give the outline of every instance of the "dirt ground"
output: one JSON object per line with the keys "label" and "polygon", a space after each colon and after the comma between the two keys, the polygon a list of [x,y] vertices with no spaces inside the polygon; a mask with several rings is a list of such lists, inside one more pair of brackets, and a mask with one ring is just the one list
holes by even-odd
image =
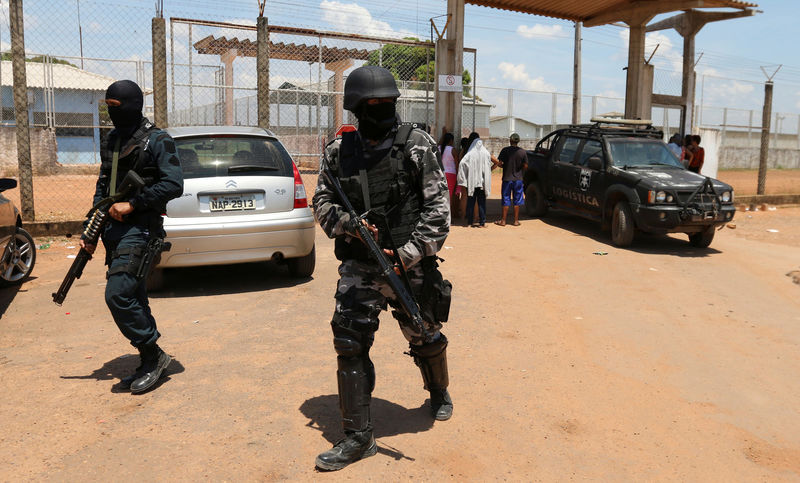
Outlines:
{"label": "dirt ground", "polygon": [[[34,204],[36,215],[36,221],[63,221],[83,219],[90,207],[95,188],[96,175],[63,174],[50,176],[39,176],[34,178]],[[800,170],[769,170],[767,175],[766,194],[800,194]],[[751,195],[757,192],[757,170],[731,170],[719,172],[718,178],[732,185],[737,195]],[[14,201],[17,207],[20,207],[19,188],[4,194]],[[314,175],[303,174],[307,184],[317,179]],[[499,179],[499,171],[494,177]]]}
{"label": "dirt ground", "polygon": [[[521,226],[474,228],[455,225],[442,251],[444,275],[454,282],[454,299],[447,334],[454,416],[450,421],[434,423],[427,413],[427,395],[395,321],[385,313],[371,354],[378,373],[372,408],[379,453],[338,473],[315,472],[313,459],[340,437],[334,354],[329,325],[337,276],[332,242],[317,231],[317,268],[311,280],[292,280],[285,268],[268,263],[178,270],[168,273],[168,290],[150,297],[165,348],[175,359],[157,389],[137,396],[115,390],[115,384],[137,366],[137,359],[111,320],[103,300],[104,272],[99,259],[91,262],[61,308],[50,302],[76,251],[74,238],[41,239],[34,277],[18,289],[0,289],[0,455],[1,480],[125,481],[274,480],[627,480],[800,480],[800,288],[786,273],[800,269],[800,208],[778,208],[772,211],[736,212],[735,227],[720,230],[709,250],[691,248],[683,236],[638,237],[632,249],[616,249],[596,225],[558,212],[541,220],[523,219]],[[500,212],[497,186],[489,200],[490,221]]]}

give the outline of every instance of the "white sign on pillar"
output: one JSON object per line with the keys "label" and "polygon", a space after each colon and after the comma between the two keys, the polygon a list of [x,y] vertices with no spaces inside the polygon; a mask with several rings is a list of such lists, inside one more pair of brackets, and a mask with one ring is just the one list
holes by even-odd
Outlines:
{"label": "white sign on pillar", "polygon": [[439,80],[438,85],[440,91],[451,92],[461,92],[463,88],[462,85],[462,76],[458,75],[439,75]]}

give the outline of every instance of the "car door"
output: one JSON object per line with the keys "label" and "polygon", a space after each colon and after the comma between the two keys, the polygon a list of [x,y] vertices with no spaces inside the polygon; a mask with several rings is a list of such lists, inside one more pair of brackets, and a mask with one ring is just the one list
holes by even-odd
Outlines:
{"label": "car door", "polygon": [[11,179],[2,179],[0,182],[0,253],[1,255],[7,241],[15,231],[16,225],[16,217],[13,203],[3,195],[3,190],[16,188],[16,182]]}
{"label": "car door", "polygon": [[602,143],[598,140],[588,139],[582,143],[574,165],[574,179],[576,184],[577,194],[574,200],[581,209],[594,216],[601,216],[600,202],[603,194],[605,183],[605,157]]}
{"label": "car door", "polygon": [[574,162],[580,146],[582,139],[574,136],[567,135],[562,137],[556,150],[553,154],[550,170],[551,195],[559,203],[571,205],[572,201],[571,191],[575,189],[574,177],[575,167]]}

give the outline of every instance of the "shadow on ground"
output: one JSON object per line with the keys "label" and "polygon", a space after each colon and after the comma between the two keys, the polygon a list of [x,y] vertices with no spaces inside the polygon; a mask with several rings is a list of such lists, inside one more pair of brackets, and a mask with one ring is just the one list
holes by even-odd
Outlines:
{"label": "shadow on ground", "polygon": [[310,281],[313,277],[303,278],[295,278],[290,275],[285,265],[271,262],[256,263],[165,269],[164,276],[164,287],[157,291],[148,291],[149,298],[189,297],[254,292],[280,288],[292,287]]}
{"label": "shadow on ground", "polygon": [[[373,397],[370,407],[372,420],[375,427],[374,434],[376,439],[409,433],[416,433],[429,430],[433,427],[434,421],[430,413],[429,401],[425,401],[419,408],[406,408],[386,400]],[[321,431],[323,437],[332,445],[343,437],[341,414],[339,408],[338,395],[323,395],[306,400],[299,409],[309,420],[307,426]],[[379,441],[379,452],[397,460],[404,459],[414,460],[400,451]],[[326,449],[321,447],[320,453]]]}
{"label": "shadow on ground", "polygon": [[[81,375],[59,376],[63,379],[80,379],[87,380],[91,379],[101,381],[117,379],[121,379],[133,373],[139,364],[141,358],[136,354],[125,354],[104,363],[101,367],[86,375]],[[169,380],[171,375],[179,374],[185,371],[185,367],[177,360],[173,358],[171,363],[163,373],[158,382],[151,388],[147,392],[157,388]],[[111,388],[111,392],[129,392],[120,388],[117,383]]]}
{"label": "shadow on ground", "polygon": [[[625,249],[638,253],[656,255],[666,255],[693,258],[700,258],[722,253],[711,246],[706,248],[696,248],[689,244],[687,235],[681,233],[669,235],[656,235],[643,233],[637,231],[632,245]],[[607,247],[614,247],[609,231],[601,230],[600,223],[589,220],[564,212],[556,210],[550,210],[545,217],[536,219],[525,216],[520,216],[528,223],[539,221],[554,227],[560,228],[571,232],[575,235],[589,238]]]}
{"label": "shadow on ground", "polygon": [[4,315],[6,311],[13,301],[18,292],[20,292],[20,286],[13,286],[0,289],[0,319]]}

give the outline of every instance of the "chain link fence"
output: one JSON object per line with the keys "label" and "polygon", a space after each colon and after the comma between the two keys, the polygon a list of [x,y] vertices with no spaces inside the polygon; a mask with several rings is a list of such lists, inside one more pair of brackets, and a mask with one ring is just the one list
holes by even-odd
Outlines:
{"label": "chain link fence", "polygon": [[[102,99],[109,84],[122,78],[136,81],[145,92],[145,114],[153,120],[152,10],[130,0],[77,0],[73,2],[28,1],[24,7],[27,98],[36,221],[80,220],[88,210],[99,167],[99,148],[112,126]],[[361,65],[381,65],[394,73],[402,94],[397,106],[401,119],[429,126],[434,125],[434,44],[429,42],[371,37],[274,25],[269,27],[269,128],[276,133],[300,166],[311,169],[317,165],[321,149],[342,124],[355,124],[354,116],[342,107],[344,82],[351,71]],[[167,119],[169,125],[258,126],[257,37],[255,21],[231,23],[172,17],[167,20],[166,39],[167,87]],[[462,136],[476,130],[496,153],[513,130],[519,133],[526,148],[551,131],[571,123],[571,93],[495,87],[477,76],[477,50],[465,48],[463,59]],[[757,150],[760,139],[763,83],[698,75],[694,118],[696,126],[719,131],[722,149]],[[9,0],[0,0],[0,144],[0,176],[17,176],[16,130],[11,59]],[[771,148],[799,153],[800,147],[800,116],[779,110],[771,118]],[[580,120],[587,123],[594,116],[624,113],[624,98],[612,94],[582,96]],[[680,95],[680,74],[656,68],[654,72],[654,93]],[[651,119],[668,134],[678,131],[680,110],[654,106]],[[733,93],[744,94],[749,104],[726,107]],[[20,206],[19,189],[6,193]],[[776,85],[776,93],[792,86]],[[124,24],[125,35],[117,33]]]}

